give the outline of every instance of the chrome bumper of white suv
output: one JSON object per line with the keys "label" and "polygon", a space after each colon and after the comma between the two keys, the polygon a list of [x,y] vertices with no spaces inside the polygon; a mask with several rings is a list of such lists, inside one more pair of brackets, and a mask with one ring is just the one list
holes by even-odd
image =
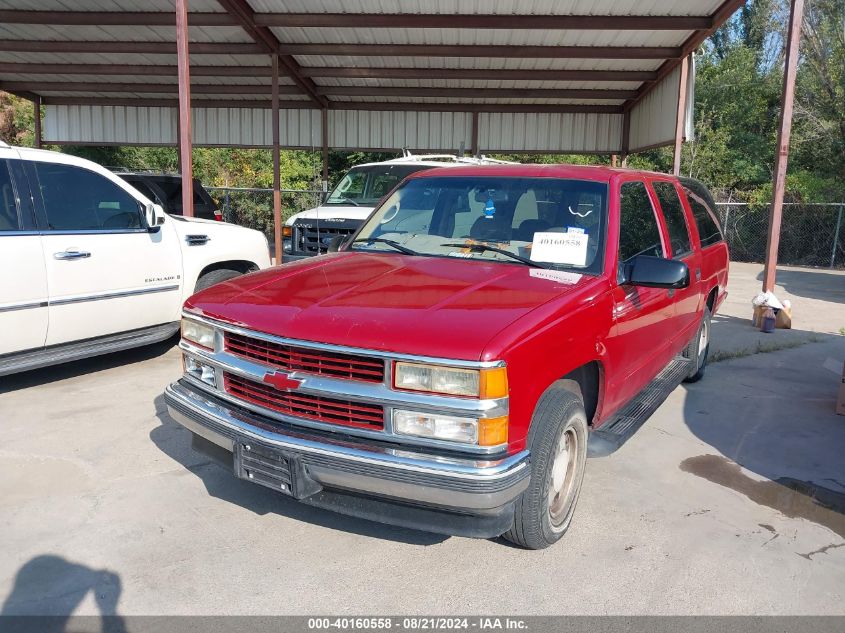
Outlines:
{"label": "chrome bumper of white suv", "polygon": [[431,452],[411,451],[393,444],[353,437],[342,433],[325,433],[288,425],[212,396],[182,379],[166,388],[165,399],[171,417],[196,435],[231,453],[236,475],[274,488],[305,502],[353,515],[403,526],[443,533],[482,537],[496,536],[510,528],[514,501],[527,487],[530,471],[527,451],[496,459],[479,456],[453,456]]}

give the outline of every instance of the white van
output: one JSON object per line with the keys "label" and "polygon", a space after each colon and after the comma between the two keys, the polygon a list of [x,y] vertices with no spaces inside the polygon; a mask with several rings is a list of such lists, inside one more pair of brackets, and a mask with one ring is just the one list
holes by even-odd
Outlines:
{"label": "white van", "polygon": [[183,301],[197,290],[270,265],[268,242],[263,233],[225,223],[169,215],[122,178],[95,163],[58,152],[12,147],[0,142],[0,376],[165,340],[178,330]]}
{"label": "white van", "polygon": [[506,162],[484,157],[479,158],[465,157],[448,154],[414,155],[406,151],[402,157],[382,162],[357,165],[350,169],[320,207],[303,211],[290,217],[284,226],[284,261],[290,261],[325,253],[334,237],[352,235],[370,214],[380,200],[407,176],[415,172],[435,168],[487,164],[507,164]]}

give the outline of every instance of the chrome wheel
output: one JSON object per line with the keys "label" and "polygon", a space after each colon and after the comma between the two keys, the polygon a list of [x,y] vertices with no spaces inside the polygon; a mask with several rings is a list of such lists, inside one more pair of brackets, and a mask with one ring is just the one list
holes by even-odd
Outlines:
{"label": "chrome wheel", "polygon": [[704,358],[707,353],[709,342],[710,319],[705,319],[702,323],[699,337],[697,355],[697,366],[700,367],[703,365],[705,358]]}
{"label": "chrome wheel", "polygon": [[563,527],[569,514],[574,501],[577,490],[577,473],[578,447],[579,438],[574,429],[569,427],[561,435],[557,448],[549,479],[548,504],[550,521],[553,528]]}

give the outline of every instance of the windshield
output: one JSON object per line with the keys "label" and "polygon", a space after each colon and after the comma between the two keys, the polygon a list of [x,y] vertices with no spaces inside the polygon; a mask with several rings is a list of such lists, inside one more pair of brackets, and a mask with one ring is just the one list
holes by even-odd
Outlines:
{"label": "windshield", "polygon": [[521,265],[520,258],[551,268],[573,268],[593,274],[602,271],[607,208],[607,184],[602,182],[545,178],[507,178],[483,176],[479,177],[445,177],[412,179],[401,186],[366,221],[351,248],[357,250],[398,251],[389,241],[421,255],[445,256],[503,261]]}
{"label": "windshield", "polygon": [[327,199],[324,205],[344,205],[373,207],[403,179],[408,175],[417,171],[432,168],[424,165],[374,165],[363,167],[354,167],[346,174]]}

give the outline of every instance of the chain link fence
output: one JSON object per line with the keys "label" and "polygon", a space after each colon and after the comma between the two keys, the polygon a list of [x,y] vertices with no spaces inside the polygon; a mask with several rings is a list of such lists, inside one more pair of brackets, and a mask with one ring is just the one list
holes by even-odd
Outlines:
{"label": "chain link fence", "polygon": [[[205,187],[222,212],[224,221],[259,230],[265,233],[272,244],[274,231],[273,218],[273,190],[268,188],[220,187]],[[319,206],[324,192],[317,190],[299,190],[281,189],[282,219],[283,223],[293,214]]]}
{"label": "chain link fence", "polygon": [[[784,203],[778,260],[780,264],[835,268],[845,268],[845,203]],[[764,263],[768,235],[769,205],[728,202],[717,203],[718,214],[733,261]],[[272,243],[273,237],[273,189],[259,188],[205,187],[222,212],[225,221],[263,231]],[[282,189],[282,221],[301,211],[319,206],[325,193],[319,190],[298,190]]]}
{"label": "chain link fence", "polygon": [[[845,268],[845,203],[784,203],[778,257],[778,263],[786,265],[838,268]],[[764,262],[767,244],[770,204],[728,203],[717,203],[719,218],[730,250],[731,260],[747,262]]]}

